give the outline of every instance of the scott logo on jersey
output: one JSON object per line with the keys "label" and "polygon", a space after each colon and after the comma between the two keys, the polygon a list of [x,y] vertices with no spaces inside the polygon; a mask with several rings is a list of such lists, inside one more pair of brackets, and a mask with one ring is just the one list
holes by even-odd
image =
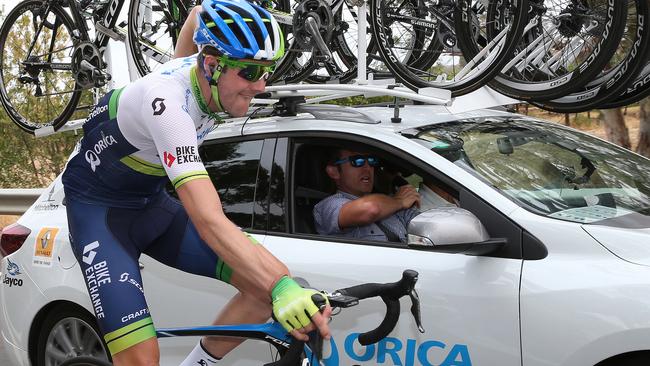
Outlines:
{"label": "scott logo on jersey", "polygon": [[164,103],[164,99],[162,98],[156,98],[152,101],[153,115],[160,115],[165,111],[166,107]]}

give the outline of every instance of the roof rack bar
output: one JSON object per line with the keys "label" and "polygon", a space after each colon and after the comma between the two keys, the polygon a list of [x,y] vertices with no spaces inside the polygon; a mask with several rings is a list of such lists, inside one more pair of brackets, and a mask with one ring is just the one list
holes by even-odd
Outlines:
{"label": "roof rack bar", "polygon": [[55,133],[73,130],[81,129],[86,119],[78,119],[69,121],[56,131],[54,129],[52,126],[47,126],[40,128],[34,130],[34,136],[37,138],[43,137],[55,134]]}
{"label": "roof rack bar", "polygon": [[363,95],[364,97],[377,96],[390,96],[397,97],[419,101],[427,104],[448,105],[452,100],[450,91],[441,89],[431,88],[420,89],[418,93],[412,91],[399,85],[359,85],[337,84],[300,84],[296,85],[284,85],[270,86],[265,89],[269,97],[276,98],[299,95],[308,96],[330,96],[336,92],[355,93],[352,95]]}

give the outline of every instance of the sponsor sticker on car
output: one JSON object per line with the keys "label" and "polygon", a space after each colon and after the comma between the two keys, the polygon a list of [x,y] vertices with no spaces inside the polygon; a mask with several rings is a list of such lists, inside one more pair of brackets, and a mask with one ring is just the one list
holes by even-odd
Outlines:
{"label": "sponsor sticker on car", "polygon": [[22,273],[18,264],[13,262],[9,259],[7,259],[8,262],[7,271],[2,282],[5,286],[12,287],[16,286],[17,287],[23,287],[23,280],[17,276],[22,275]]}
{"label": "sponsor sticker on car", "polygon": [[42,227],[36,238],[34,248],[33,263],[35,266],[46,267],[51,267],[54,250],[55,240],[60,228],[52,227]]}

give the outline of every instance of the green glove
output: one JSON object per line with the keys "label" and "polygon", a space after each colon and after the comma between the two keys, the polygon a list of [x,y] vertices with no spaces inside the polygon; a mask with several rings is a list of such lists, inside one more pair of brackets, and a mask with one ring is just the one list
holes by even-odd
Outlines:
{"label": "green glove", "polygon": [[[311,322],[310,317],[320,310],[310,297],[314,294],[319,294],[317,290],[301,288],[291,277],[285,276],[277,282],[272,291],[272,298],[273,312],[278,322],[289,332],[306,326]],[[327,298],[323,296],[326,302]]]}

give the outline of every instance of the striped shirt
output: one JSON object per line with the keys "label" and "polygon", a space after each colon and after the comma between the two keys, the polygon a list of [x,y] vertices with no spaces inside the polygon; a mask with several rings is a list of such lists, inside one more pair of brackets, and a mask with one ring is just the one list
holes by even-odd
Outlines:
{"label": "striped shirt", "polygon": [[[363,226],[359,226],[344,228],[340,228],[338,224],[339,213],[342,207],[347,203],[360,198],[351,194],[340,191],[326,198],[314,206],[313,212],[316,230],[320,234],[368,240],[383,241],[388,241],[387,237],[379,226],[375,223]],[[389,231],[399,238],[401,242],[407,243],[407,231],[408,223],[420,212],[414,208],[400,210],[388,217],[380,221],[385,230]]]}

